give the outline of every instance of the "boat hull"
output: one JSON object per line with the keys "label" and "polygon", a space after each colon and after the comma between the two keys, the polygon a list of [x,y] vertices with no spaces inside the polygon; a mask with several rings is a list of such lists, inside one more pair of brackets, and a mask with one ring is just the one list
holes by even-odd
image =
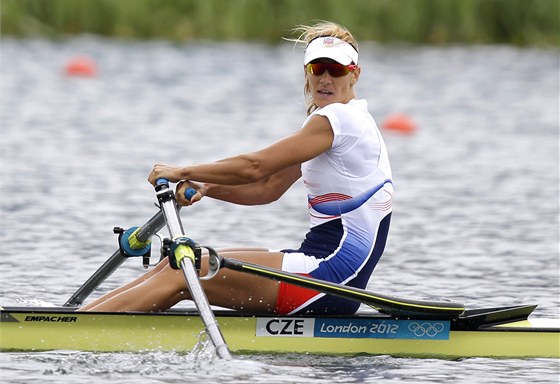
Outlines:
{"label": "boat hull", "polygon": [[[463,329],[452,321],[423,319],[396,319],[380,314],[367,314],[349,317],[284,317],[244,316],[232,311],[217,311],[216,317],[229,348],[236,353],[286,353],[391,355],[395,356],[457,358],[470,357],[511,357],[518,358],[547,357],[560,358],[560,320],[526,320],[515,321],[500,325],[479,326],[474,329]],[[15,350],[22,351],[65,350],[98,351],[108,352],[121,351],[191,351],[203,336],[204,326],[197,314],[190,311],[171,311],[157,314],[141,313],[104,313],[76,312],[69,309],[26,308],[1,309],[0,334],[0,349],[4,351]]]}

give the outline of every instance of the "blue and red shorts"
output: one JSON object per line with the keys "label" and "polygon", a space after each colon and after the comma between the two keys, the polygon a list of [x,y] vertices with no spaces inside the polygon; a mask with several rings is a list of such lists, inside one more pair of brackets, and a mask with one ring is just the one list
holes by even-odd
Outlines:
{"label": "blue and red shorts", "polygon": [[[363,241],[342,225],[342,219],[333,220],[311,229],[301,246],[298,250],[283,250],[284,254],[282,269],[288,272],[362,289],[366,288],[369,279],[383,252],[386,243],[390,222],[390,213],[381,220],[373,246],[364,247]],[[276,313],[284,315],[299,314],[327,315],[344,314],[354,314],[360,306],[358,302],[319,292],[287,283],[281,281],[275,308]]]}

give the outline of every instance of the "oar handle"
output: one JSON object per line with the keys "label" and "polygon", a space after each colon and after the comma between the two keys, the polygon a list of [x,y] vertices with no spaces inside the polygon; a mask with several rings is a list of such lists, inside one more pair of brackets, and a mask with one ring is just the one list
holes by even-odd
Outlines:
{"label": "oar handle", "polygon": [[[184,193],[184,196],[189,202],[191,199],[197,192],[194,188],[190,187],[186,189]],[[168,188],[169,184],[169,180],[164,178],[160,178],[156,180],[156,187],[167,186]]]}

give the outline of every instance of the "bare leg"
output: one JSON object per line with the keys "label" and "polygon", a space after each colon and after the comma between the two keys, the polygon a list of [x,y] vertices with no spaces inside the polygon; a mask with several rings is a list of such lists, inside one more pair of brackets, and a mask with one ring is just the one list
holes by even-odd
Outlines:
{"label": "bare leg", "polygon": [[[142,283],[160,271],[164,267],[168,264],[167,260],[163,260],[160,262],[151,270],[142,275],[136,279],[111,291],[87,304],[80,307],[77,311],[87,311],[105,301],[113,297]],[[219,253],[224,253],[237,251],[250,252],[258,251],[263,252],[269,251],[265,248],[226,248],[218,250]]]}
{"label": "bare leg", "polygon": [[[94,311],[157,311],[167,309],[182,300],[191,298],[186,285],[182,271],[172,269],[166,260],[160,263],[161,267],[127,285],[127,288],[122,287],[105,298],[89,305],[84,309]],[[201,282],[211,304],[234,309],[240,309],[251,312],[274,312],[279,283],[266,278],[223,269],[211,280]],[[219,251],[223,256],[276,268],[281,268],[283,254],[278,252],[269,252],[261,249],[241,250]],[[203,259],[201,275],[205,275],[207,271],[207,262]]]}
{"label": "bare leg", "polygon": [[109,292],[85,305],[81,306],[78,310],[81,311],[85,311],[89,310],[93,307],[113,297],[118,294],[131,288],[143,282],[148,279],[152,276],[157,273],[164,267],[166,263],[162,261],[157,264],[154,268],[140,276],[136,279],[110,292]]}

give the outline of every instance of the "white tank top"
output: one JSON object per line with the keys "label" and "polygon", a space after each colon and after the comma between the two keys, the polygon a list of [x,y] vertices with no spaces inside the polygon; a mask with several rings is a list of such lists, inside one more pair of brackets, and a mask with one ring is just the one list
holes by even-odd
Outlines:
{"label": "white tank top", "polygon": [[[385,144],[373,118],[368,111],[367,101],[354,99],[346,104],[335,103],[316,110],[305,120],[304,126],[313,115],[321,115],[327,117],[331,125],[334,135],[332,147],[321,155],[302,164],[301,169],[304,183],[307,189],[309,205],[310,228],[342,216],[346,224],[357,229],[361,227],[367,232],[376,228],[382,218],[391,212],[392,174]],[[378,214],[371,214],[374,210]]]}

